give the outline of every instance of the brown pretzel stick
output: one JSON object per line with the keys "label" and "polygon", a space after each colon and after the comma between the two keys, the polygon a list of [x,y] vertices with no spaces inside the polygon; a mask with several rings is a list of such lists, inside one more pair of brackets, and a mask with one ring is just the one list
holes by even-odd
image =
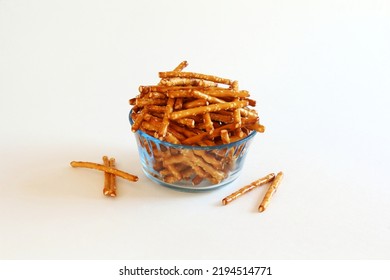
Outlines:
{"label": "brown pretzel stick", "polygon": [[[190,78],[172,77],[174,78],[166,79],[162,79],[159,85],[170,86],[193,86],[212,87],[216,87],[217,85],[218,84],[212,81],[203,80],[199,79]],[[182,72],[172,72],[175,73],[184,73]]]}
{"label": "brown pretzel stick", "polygon": [[183,61],[172,71],[177,72],[179,72],[183,70],[184,68],[188,66],[188,62],[187,61]]}
{"label": "brown pretzel stick", "polygon": [[138,130],[141,125],[143,120],[145,116],[148,112],[148,108],[146,106],[137,116],[132,126],[132,131],[135,132]]}
{"label": "brown pretzel stick", "polygon": [[165,110],[164,116],[161,127],[160,126],[159,132],[160,140],[164,140],[163,139],[166,135],[169,123],[169,116],[173,109],[173,107],[175,100],[171,98],[169,98],[166,107],[166,112]]}
{"label": "brown pretzel stick", "polygon": [[242,100],[244,101],[235,101],[231,102],[214,104],[206,106],[202,106],[195,108],[172,112],[170,115],[170,119],[173,120],[188,117],[195,115],[201,114],[205,114],[207,112],[217,112],[217,111],[233,109],[240,108],[244,107],[248,105],[248,101]]}
{"label": "brown pretzel stick", "polygon": [[123,178],[130,181],[134,182],[138,181],[138,177],[135,175],[130,174],[115,168],[104,166],[104,165],[91,162],[77,161],[73,161],[69,164],[73,167],[78,167],[94,169],[106,172]]}
{"label": "brown pretzel stick", "polygon": [[269,204],[271,198],[276,191],[283,177],[283,173],[281,172],[279,172],[274,179],[268,189],[259,207],[258,206],[258,211],[261,212],[265,211]]}
{"label": "brown pretzel stick", "polygon": [[259,179],[241,188],[237,191],[231,194],[223,199],[222,202],[223,205],[227,205],[227,204],[241,196],[246,193],[254,189],[255,188],[270,182],[271,181],[275,178],[275,174],[273,173],[271,173],[266,176]]}
{"label": "brown pretzel stick", "polygon": [[[110,190],[110,196],[116,197],[116,176],[114,174],[110,174],[110,184],[109,182]],[[115,168],[115,158],[110,158],[109,162],[109,166],[112,168]]]}
{"label": "brown pretzel stick", "polygon": [[167,72],[161,72],[159,73],[159,77],[164,79],[169,78],[174,78],[178,77],[181,78],[198,79],[215,82],[216,83],[218,83],[230,85],[233,83],[231,80],[215,76],[198,73],[190,72],[180,72],[171,71]]}
{"label": "brown pretzel stick", "polygon": [[[110,184],[111,174],[106,172],[104,172],[104,183],[103,194],[107,196],[110,196]],[[110,167],[110,163],[108,158],[107,156],[103,156],[103,160],[104,166],[109,167]]]}

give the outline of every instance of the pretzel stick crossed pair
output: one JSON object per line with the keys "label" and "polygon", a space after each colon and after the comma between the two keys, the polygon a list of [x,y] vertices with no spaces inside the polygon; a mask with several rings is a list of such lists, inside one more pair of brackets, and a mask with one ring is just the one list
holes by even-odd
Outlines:
{"label": "pretzel stick crossed pair", "polygon": [[222,204],[225,205],[236,199],[246,193],[258,187],[271,182],[271,183],[261,203],[258,208],[258,211],[261,212],[265,211],[268,206],[270,202],[271,198],[276,191],[283,177],[283,172],[279,172],[275,177],[275,173],[271,173],[266,176],[259,179],[242,188],[226,197],[222,200]]}
{"label": "pretzel stick crossed pair", "polygon": [[130,181],[134,182],[138,181],[138,177],[136,175],[130,174],[115,168],[115,159],[113,158],[108,159],[108,156],[103,156],[103,165],[101,164],[91,162],[79,161],[73,161],[69,164],[73,167],[77,168],[77,167],[93,169],[103,171],[105,180],[104,183],[103,194],[107,196],[116,197],[116,175]]}

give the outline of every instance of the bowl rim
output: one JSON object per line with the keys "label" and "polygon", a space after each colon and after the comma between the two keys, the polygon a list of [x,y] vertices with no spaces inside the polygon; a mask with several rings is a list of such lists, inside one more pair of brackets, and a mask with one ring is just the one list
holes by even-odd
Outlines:
{"label": "bowl rim", "polygon": [[[134,133],[137,134],[137,133],[141,136],[156,143],[178,149],[183,149],[204,150],[214,150],[219,149],[230,148],[241,144],[248,141],[254,137],[257,133],[257,131],[255,130],[251,131],[248,136],[245,137],[237,141],[226,144],[211,146],[196,146],[188,145],[176,144],[165,141],[163,141],[150,135],[146,133],[141,130],[138,130]],[[131,117],[133,109],[131,109],[129,113],[129,119],[130,125],[133,125],[133,121]]]}

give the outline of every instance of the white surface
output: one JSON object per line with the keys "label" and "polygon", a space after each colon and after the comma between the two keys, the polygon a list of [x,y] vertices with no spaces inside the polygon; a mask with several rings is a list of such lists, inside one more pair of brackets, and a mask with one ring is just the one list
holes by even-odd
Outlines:
{"label": "white surface", "polygon": [[[1,1],[0,6],[0,192],[0,259],[343,259],[390,259],[389,113],[390,73],[390,14],[388,1],[252,1]],[[171,69],[185,58],[189,63],[188,71],[202,72],[239,80],[241,89],[247,89],[258,102],[257,108],[267,131],[256,137],[241,178],[228,186],[212,192],[194,194],[174,191],[151,183],[141,172],[135,140],[127,120],[128,99],[135,96],[139,85],[158,82],[157,72]],[[115,157],[119,168],[140,176],[139,183],[132,184],[118,178],[118,198],[112,199],[102,196],[103,174],[94,170],[70,168],[71,160],[100,161],[102,154]],[[227,206],[221,206],[220,199],[263,175],[283,170],[285,177],[269,208],[262,215],[256,211],[266,188],[257,189]]]}

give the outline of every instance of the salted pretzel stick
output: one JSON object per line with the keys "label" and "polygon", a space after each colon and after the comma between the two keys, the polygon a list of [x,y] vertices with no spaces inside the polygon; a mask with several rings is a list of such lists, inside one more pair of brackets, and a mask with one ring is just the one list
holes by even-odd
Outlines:
{"label": "salted pretzel stick", "polygon": [[211,135],[207,132],[200,133],[191,137],[188,138],[183,141],[183,144],[190,145],[196,143],[197,143],[203,139],[204,137],[209,136],[214,137],[218,136],[222,129],[227,129],[225,130],[234,129],[234,124],[228,124],[214,129]]}
{"label": "salted pretzel stick", "polygon": [[210,116],[210,113],[206,112],[203,116],[203,119],[206,131],[211,134],[213,132],[214,128],[213,123]]}
{"label": "salted pretzel stick", "polygon": [[[206,93],[211,96],[223,98],[230,97],[236,98],[234,97],[244,98],[249,97],[249,92],[246,90],[235,91],[231,89],[219,88],[202,88],[204,89],[199,89],[203,92]],[[194,88],[194,90],[198,90],[197,88]]]}
{"label": "salted pretzel stick", "polygon": [[183,105],[183,98],[179,97],[180,98],[176,98],[174,106],[175,111],[176,110],[181,110]]}
{"label": "salted pretzel stick", "polygon": [[215,76],[198,73],[190,72],[179,72],[172,71],[168,72],[159,72],[159,77],[164,79],[169,78],[173,78],[177,77],[182,78],[190,78],[198,79],[215,82],[218,83],[230,85],[233,83],[230,79],[227,79]]}
{"label": "salted pretzel stick", "polygon": [[258,206],[258,211],[261,212],[265,211],[269,204],[271,198],[276,191],[283,177],[283,173],[281,172],[279,172],[274,179],[268,189],[259,207]]}
{"label": "salted pretzel stick", "polygon": [[[173,72],[179,72],[183,70],[187,65],[188,67],[188,65],[187,61],[183,61],[173,69]],[[159,85],[162,85],[163,83],[163,79],[161,79],[159,83]]]}
{"label": "salted pretzel stick", "polygon": [[[165,79],[161,79],[161,81],[158,85],[169,86],[192,86],[211,87],[217,87],[218,84],[212,81],[203,80],[199,79],[192,78],[172,77],[174,78]],[[184,73],[182,72],[171,72],[174,73]]]}
{"label": "salted pretzel stick", "polygon": [[[104,172],[104,183],[103,194],[107,196],[111,195],[110,194],[110,180],[111,174],[106,172]],[[103,162],[104,166],[109,167],[110,167],[110,165],[109,160],[107,156],[103,156]]]}
{"label": "salted pretzel stick", "polygon": [[210,104],[206,101],[208,100],[202,99],[194,99],[196,100],[189,101],[183,104],[183,108],[186,109],[195,108],[203,106],[206,106]]}
{"label": "salted pretzel stick", "polygon": [[91,162],[77,161],[73,161],[69,164],[73,167],[78,167],[94,169],[106,172],[123,178],[130,181],[134,182],[138,181],[138,177],[135,175],[130,174],[115,168],[104,166],[104,165]]}
{"label": "salted pretzel stick", "polygon": [[224,145],[225,144],[229,144],[231,142],[228,131],[226,129],[222,129],[224,130],[221,130],[221,139]]}
{"label": "salted pretzel stick", "polygon": [[[109,182],[110,190],[110,196],[115,197],[116,195],[116,176],[114,174],[110,174]],[[109,162],[109,166],[112,168],[115,168],[115,158],[110,158]]]}
{"label": "salted pretzel stick", "polygon": [[248,101],[242,100],[244,101],[237,101],[222,103],[205,106],[178,111],[172,112],[170,115],[170,119],[174,120],[177,119],[183,118],[195,115],[204,114],[207,112],[214,112],[224,110],[241,108],[246,106],[248,105]]}
{"label": "salted pretzel stick", "polygon": [[273,173],[271,173],[266,176],[259,179],[241,188],[237,191],[222,199],[222,204],[225,205],[236,199],[246,193],[254,189],[255,188],[270,182],[271,181],[275,178],[275,174]]}
{"label": "salted pretzel stick", "polygon": [[182,61],[176,68],[175,67],[173,71],[175,72],[179,72],[183,70],[184,68],[188,66],[188,62],[186,61]]}
{"label": "salted pretzel stick", "polygon": [[169,118],[170,114],[173,110],[173,107],[175,100],[171,98],[169,98],[166,107],[166,112],[165,110],[164,116],[161,127],[160,126],[159,132],[160,140],[162,140],[166,135],[169,123]]}
{"label": "salted pretzel stick", "polygon": [[131,128],[133,132],[136,132],[139,128],[140,127],[145,116],[148,112],[148,108],[146,106],[137,116],[132,126],[132,128]]}
{"label": "salted pretzel stick", "polygon": [[[210,92],[204,93],[197,90],[193,90],[195,91],[192,91],[192,95],[199,98],[202,98],[210,102],[211,103],[222,104],[226,103],[226,101],[222,99],[212,95],[212,92]],[[253,118],[257,118],[257,114],[244,108],[239,108],[241,115],[245,116],[249,116]],[[247,104],[248,106],[250,102],[247,100],[245,100],[249,103]],[[237,98],[237,96],[233,96],[236,98]],[[234,100],[237,101],[237,99]]]}
{"label": "salted pretzel stick", "polygon": [[238,91],[238,81],[235,80],[235,82],[234,80],[230,86],[234,91]]}

